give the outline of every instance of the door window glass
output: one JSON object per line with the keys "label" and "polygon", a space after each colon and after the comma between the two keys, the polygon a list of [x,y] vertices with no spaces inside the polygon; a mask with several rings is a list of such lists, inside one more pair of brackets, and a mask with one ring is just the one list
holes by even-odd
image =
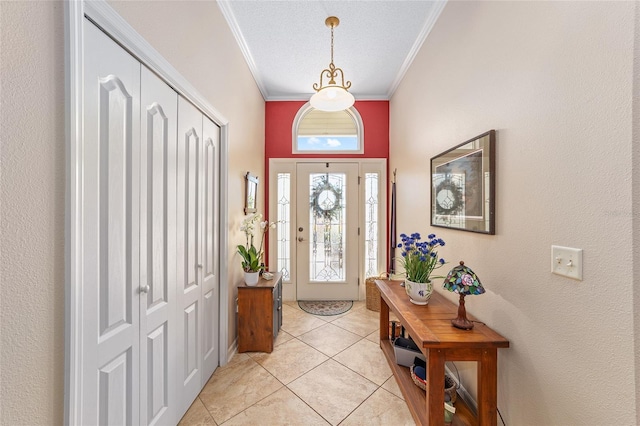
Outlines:
{"label": "door window glass", "polygon": [[290,281],[291,261],[291,252],[290,254],[291,244],[290,230],[291,222],[291,173],[278,173],[277,178],[277,220],[278,224],[277,229],[277,270],[282,273],[283,281]]}
{"label": "door window glass", "polygon": [[310,206],[309,223],[310,253],[309,280],[314,282],[321,281],[332,282],[345,280],[344,255],[346,243],[345,233],[346,209],[346,173],[311,173],[310,178]]}
{"label": "door window glass", "polygon": [[365,177],[364,181],[365,185],[364,203],[365,223],[365,276],[369,277],[378,275],[378,240],[379,196],[378,192],[379,184],[379,173],[365,173]]}

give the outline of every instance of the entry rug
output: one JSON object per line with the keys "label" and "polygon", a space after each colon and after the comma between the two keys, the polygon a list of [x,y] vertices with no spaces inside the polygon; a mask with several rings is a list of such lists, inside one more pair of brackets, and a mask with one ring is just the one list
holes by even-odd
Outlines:
{"label": "entry rug", "polygon": [[353,301],[298,301],[299,307],[306,312],[314,315],[329,316],[342,314],[350,310],[353,305]]}

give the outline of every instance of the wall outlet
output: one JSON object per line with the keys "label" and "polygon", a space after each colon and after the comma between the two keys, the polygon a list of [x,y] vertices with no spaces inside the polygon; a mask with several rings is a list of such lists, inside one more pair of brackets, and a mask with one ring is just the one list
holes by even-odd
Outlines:
{"label": "wall outlet", "polygon": [[552,245],[551,273],[567,277],[578,280],[583,280],[583,267],[582,263],[583,255],[582,257],[583,250],[579,249]]}

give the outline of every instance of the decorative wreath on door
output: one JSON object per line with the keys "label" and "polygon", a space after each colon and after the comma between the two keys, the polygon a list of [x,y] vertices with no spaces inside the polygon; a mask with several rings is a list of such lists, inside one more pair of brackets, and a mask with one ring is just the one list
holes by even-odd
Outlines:
{"label": "decorative wreath on door", "polygon": [[338,217],[342,207],[340,201],[341,201],[342,193],[341,189],[336,187],[329,182],[328,177],[323,177],[320,182],[314,185],[310,199],[310,205],[314,216],[319,219],[330,221]]}

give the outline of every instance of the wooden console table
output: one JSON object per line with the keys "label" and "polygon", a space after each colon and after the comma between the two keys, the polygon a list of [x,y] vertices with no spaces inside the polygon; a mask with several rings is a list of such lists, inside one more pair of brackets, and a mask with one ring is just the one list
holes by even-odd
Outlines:
{"label": "wooden console table", "polygon": [[[419,306],[411,303],[400,281],[375,280],[381,296],[380,325],[380,345],[394,374],[412,415],[418,425],[444,425],[444,381],[446,361],[478,361],[478,416],[476,420],[480,426],[497,425],[497,348],[509,348],[509,341],[482,323],[476,323],[472,330],[461,330],[453,327],[449,321],[456,317],[458,307],[436,292],[432,296],[427,306]],[[409,369],[396,364],[393,347],[389,338],[389,311],[394,313],[427,358],[427,387],[425,404],[425,393],[415,385],[411,379]],[[459,423],[454,416],[454,424]],[[467,314],[470,320],[476,319]]]}

